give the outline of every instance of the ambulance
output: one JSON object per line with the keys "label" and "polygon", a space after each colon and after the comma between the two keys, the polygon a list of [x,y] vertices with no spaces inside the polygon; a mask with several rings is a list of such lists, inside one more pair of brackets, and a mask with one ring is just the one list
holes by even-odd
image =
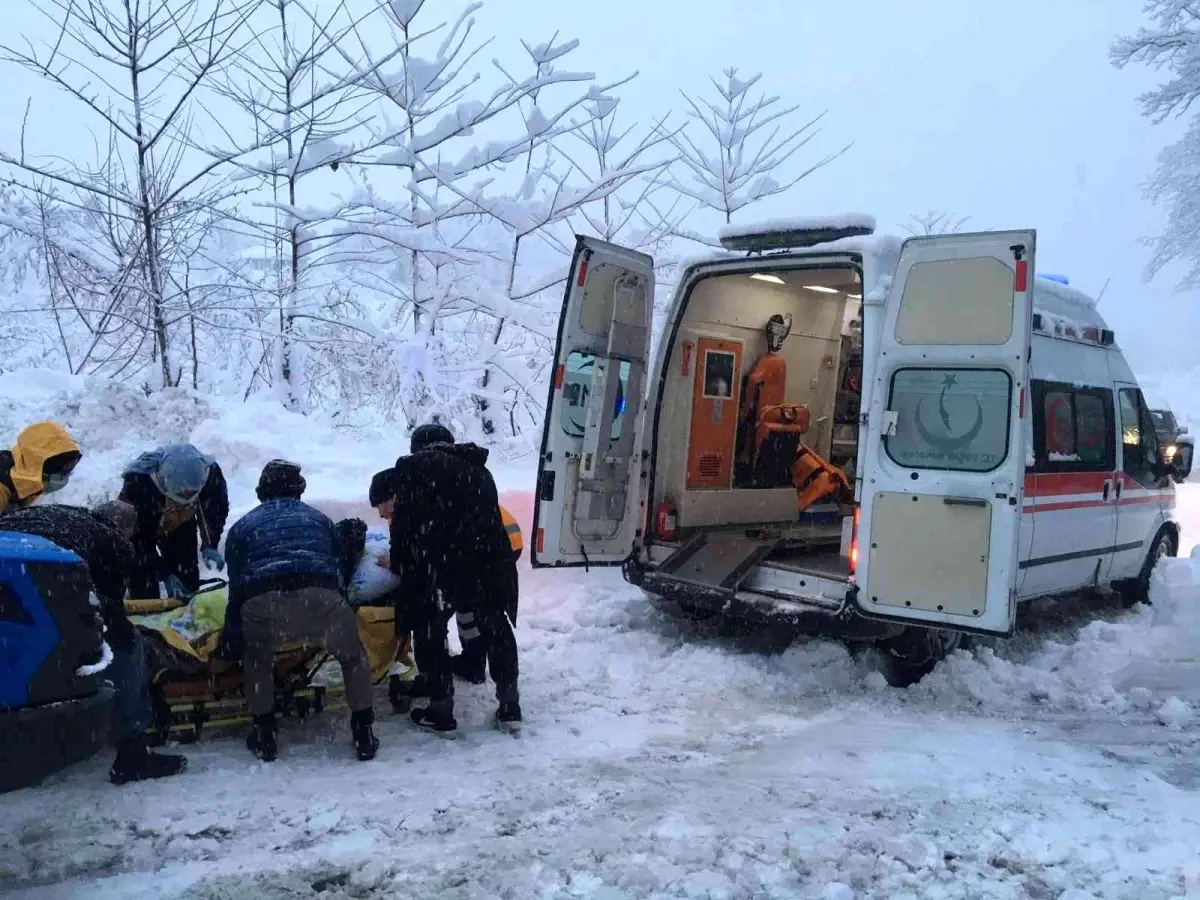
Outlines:
{"label": "ambulance", "polygon": [[1185,437],[1168,460],[1138,383],[1093,300],[1059,276],[1037,274],[1035,230],[892,238],[876,234],[871,216],[848,215],[723,230],[722,252],[684,267],[652,356],[655,270],[652,257],[588,237],[578,237],[560,318],[539,462],[532,557],[534,567],[621,567],[626,581],[694,616],[724,615],[878,646],[892,684],[913,683],[970,635],[1012,635],[1019,601],[1090,588],[1113,587],[1132,602],[1145,599],[1155,561],[1176,554],[1181,534],[1174,513],[1174,481],[1191,471],[1193,446]]}

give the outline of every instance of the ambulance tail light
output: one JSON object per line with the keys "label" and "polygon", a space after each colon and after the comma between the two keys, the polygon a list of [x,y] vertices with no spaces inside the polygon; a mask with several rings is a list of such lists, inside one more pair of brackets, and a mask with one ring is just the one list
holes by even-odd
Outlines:
{"label": "ambulance tail light", "polygon": [[851,537],[848,555],[849,569],[849,573],[852,577],[856,573],[858,557],[858,531],[860,519],[860,509],[856,507],[852,519],[852,524]]}

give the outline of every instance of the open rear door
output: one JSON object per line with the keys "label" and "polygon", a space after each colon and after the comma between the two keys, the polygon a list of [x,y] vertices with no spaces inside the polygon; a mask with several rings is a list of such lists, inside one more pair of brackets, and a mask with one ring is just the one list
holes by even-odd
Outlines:
{"label": "open rear door", "polygon": [[647,255],[598,240],[578,236],[559,325],[552,382],[546,409],[535,506],[532,560],[533,566],[618,565],[630,556],[642,523],[639,516],[641,476],[639,452],[650,342],[654,288],[653,259]]}
{"label": "open rear door", "polygon": [[867,421],[858,531],[857,604],[869,616],[989,634],[1010,634],[1014,628],[1019,527],[1023,501],[1024,424],[1030,353],[1035,231],[920,236],[905,241],[881,318],[882,329]]}

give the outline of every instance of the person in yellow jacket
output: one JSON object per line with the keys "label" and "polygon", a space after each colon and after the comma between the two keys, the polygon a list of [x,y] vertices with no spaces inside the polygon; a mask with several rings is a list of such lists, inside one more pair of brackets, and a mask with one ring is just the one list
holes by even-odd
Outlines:
{"label": "person in yellow jacket", "polygon": [[53,493],[64,488],[82,455],[76,442],[62,425],[46,421],[30,425],[20,432],[11,451],[0,451],[0,515],[11,508],[23,507],[32,504],[40,495]]}

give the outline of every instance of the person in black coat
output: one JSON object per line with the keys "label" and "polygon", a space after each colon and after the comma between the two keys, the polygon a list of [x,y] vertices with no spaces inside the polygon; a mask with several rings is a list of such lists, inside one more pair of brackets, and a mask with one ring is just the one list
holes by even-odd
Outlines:
{"label": "person in black coat", "polygon": [[200,579],[196,545],[207,562],[219,569],[224,569],[224,560],[218,549],[229,512],[227,484],[219,465],[190,444],[176,444],[144,453],[125,470],[119,499],[133,506],[137,514],[137,525],[132,539],[136,553],[136,564],[130,585],[131,596],[140,599],[160,597],[160,583],[164,584],[168,597],[183,597],[198,590]]}
{"label": "person in black coat", "polygon": [[510,604],[512,549],[500,515],[497,487],[485,466],[488,451],[473,444],[455,444],[453,435],[442,425],[424,425],[413,431],[410,455],[397,460],[394,477],[395,500],[390,525],[390,569],[401,578],[399,592],[410,604],[405,624],[412,626],[416,665],[429,692],[429,706],[411,711],[414,724],[446,736],[457,731],[453,711],[453,668],[446,641],[449,617],[456,612],[470,612],[487,648],[488,662],[496,687],[498,727],[515,730],[521,721],[518,688],[518,657],[515,637],[505,611]]}
{"label": "person in black coat", "polygon": [[151,721],[151,707],[142,639],[125,614],[124,603],[128,579],[136,561],[130,538],[136,523],[136,513],[128,504],[111,500],[93,511],[80,507],[61,505],[41,505],[13,510],[0,518],[0,530],[39,536],[79,556],[87,567],[94,592],[100,601],[106,640],[114,656],[105,674],[116,690],[118,751],[109,778],[115,784],[176,775],[187,767],[185,757],[149,752],[144,734]]}

